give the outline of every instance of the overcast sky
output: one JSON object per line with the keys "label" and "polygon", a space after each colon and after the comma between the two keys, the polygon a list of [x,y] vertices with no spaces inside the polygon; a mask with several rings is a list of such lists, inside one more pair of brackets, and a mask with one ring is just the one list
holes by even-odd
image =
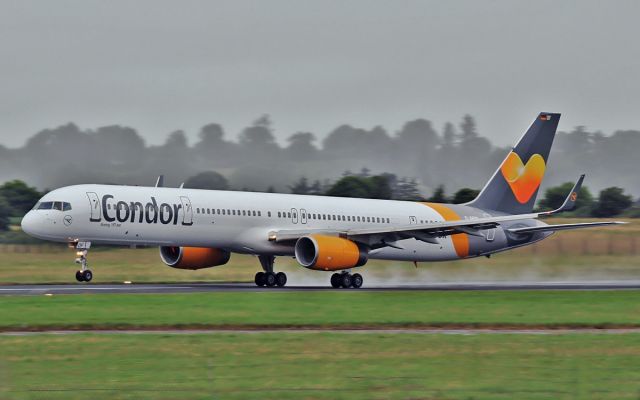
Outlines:
{"label": "overcast sky", "polygon": [[132,126],[151,143],[161,143],[171,130],[185,129],[192,142],[203,123],[221,122],[230,138],[262,113],[271,114],[279,141],[299,130],[309,130],[322,137],[342,122],[365,128],[380,125],[395,133],[406,120],[421,117],[431,119],[439,129],[446,120],[458,122],[466,112],[477,117],[480,132],[503,146],[514,142],[539,111],[563,112],[560,130],[579,124],[608,133],[616,129],[640,128],[640,1],[344,1],[158,1],[63,1],[0,1],[0,142],[13,147],[22,145],[27,138],[39,130],[72,121],[87,129],[114,123]]}

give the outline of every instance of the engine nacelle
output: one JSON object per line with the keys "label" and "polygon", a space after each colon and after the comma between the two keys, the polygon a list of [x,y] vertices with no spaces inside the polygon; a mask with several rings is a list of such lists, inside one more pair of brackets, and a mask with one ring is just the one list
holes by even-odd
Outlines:
{"label": "engine nacelle", "polygon": [[212,267],[226,264],[230,258],[230,252],[215,248],[191,247],[182,247],[164,246],[160,248],[160,256],[163,262],[170,267],[180,269],[185,269],[194,270]]}
{"label": "engine nacelle", "polygon": [[314,234],[302,237],[297,240],[295,247],[295,255],[298,263],[307,268],[317,270],[332,271],[352,268],[364,265],[368,259],[368,250],[365,246],[344,238]]}

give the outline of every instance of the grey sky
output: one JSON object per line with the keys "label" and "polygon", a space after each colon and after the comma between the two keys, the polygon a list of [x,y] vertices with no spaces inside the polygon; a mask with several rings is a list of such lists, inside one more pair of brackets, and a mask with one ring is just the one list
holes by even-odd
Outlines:
{"label": "grey sky", "polygon": [[476,115],[481,132],[502,145],[511,144],[540,110],[563,112],[562,130],[580,124],[609,133],[615,129],[640,128],[640,1],[484,1],[224,1],[0,1],[0,143],[17,147],[38,130],[72,121],[85,128],[117,123],[134,127],[151,143],[161,143],[172,129],[185,129],[192,141],[203,123],[220,122],[231,137],[262,113],[271,113],[279,140],[299,130],[311,130],[322,138],[341,122],[367,128],[380,124],[393,133],[408,119],[420,117],[431,119],[439,129],[446,120],[458,122],[463,113]]}

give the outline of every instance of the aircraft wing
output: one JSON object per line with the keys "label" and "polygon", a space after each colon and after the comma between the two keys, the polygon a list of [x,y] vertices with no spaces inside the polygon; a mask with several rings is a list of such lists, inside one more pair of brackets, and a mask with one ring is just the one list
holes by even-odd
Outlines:
{"label": "aircraft wing", "polygon": [[280,230],[269,233],[269,239],[273,241],[280,242],[295,240],[303,236],[311,234],[322,234],[335,235],[350,238],[355,238],[360,236],[377,235],[389,235],[396,234],[405,237],[414,237],[419,240],[427,241],[433,243],[437,243],[436,236],[446,236],[455,233],[466,233],[472,235],[483,236],[478,230],[485,229],[490,229],[496,227],[499,223],[504,222],[536,218],[541,214],[537,213],[491,217],[459,220],[425,224],[414,224],[402,226],[338,230],[329,230],[325,229],[319,230],[310,229],[308,230]]}
{"label": "aircraft wing", "polygon": [[508,229],[509,232],[519,234],[538,232],[552,231],[569,230],[574,229],[587,228],[599,226],[603,226],[625,224],[627,222],[613,221],[609,221],[605,222],[596,222],[582,223],[564,224],[530,227],[516,228]]}

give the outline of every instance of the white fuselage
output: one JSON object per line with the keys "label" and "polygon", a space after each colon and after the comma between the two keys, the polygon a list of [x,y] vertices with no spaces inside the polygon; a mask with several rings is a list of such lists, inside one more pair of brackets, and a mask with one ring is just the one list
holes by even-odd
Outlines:
{"label": "white fuselage", "polygon": [[[215,247],[239,253],[294,256],[293,247],[268,240],[271,232],[286,230],[346,230],[360,228],[384,228],[444,221],[443,216],[427,204],[413,202],[246,192],[200,190],[176,188],[100,185],[76,185],[55,190],[45,195],[38,204],[45,204],[44,209],[34,209],[25,216],[22,223],[24,231],[38,238],[54,241],[88,241],[99,244],[165,246]],[[385,247],[371,251],[369,258],[416,261],[458,259],[451,237],[443,237],[437,245],[412,239],[400,240],[401,248]],[[55,202],[67,202],[71,209],[58,210]],[[54,202],[53,208],[48,208],[48,202]]]}

